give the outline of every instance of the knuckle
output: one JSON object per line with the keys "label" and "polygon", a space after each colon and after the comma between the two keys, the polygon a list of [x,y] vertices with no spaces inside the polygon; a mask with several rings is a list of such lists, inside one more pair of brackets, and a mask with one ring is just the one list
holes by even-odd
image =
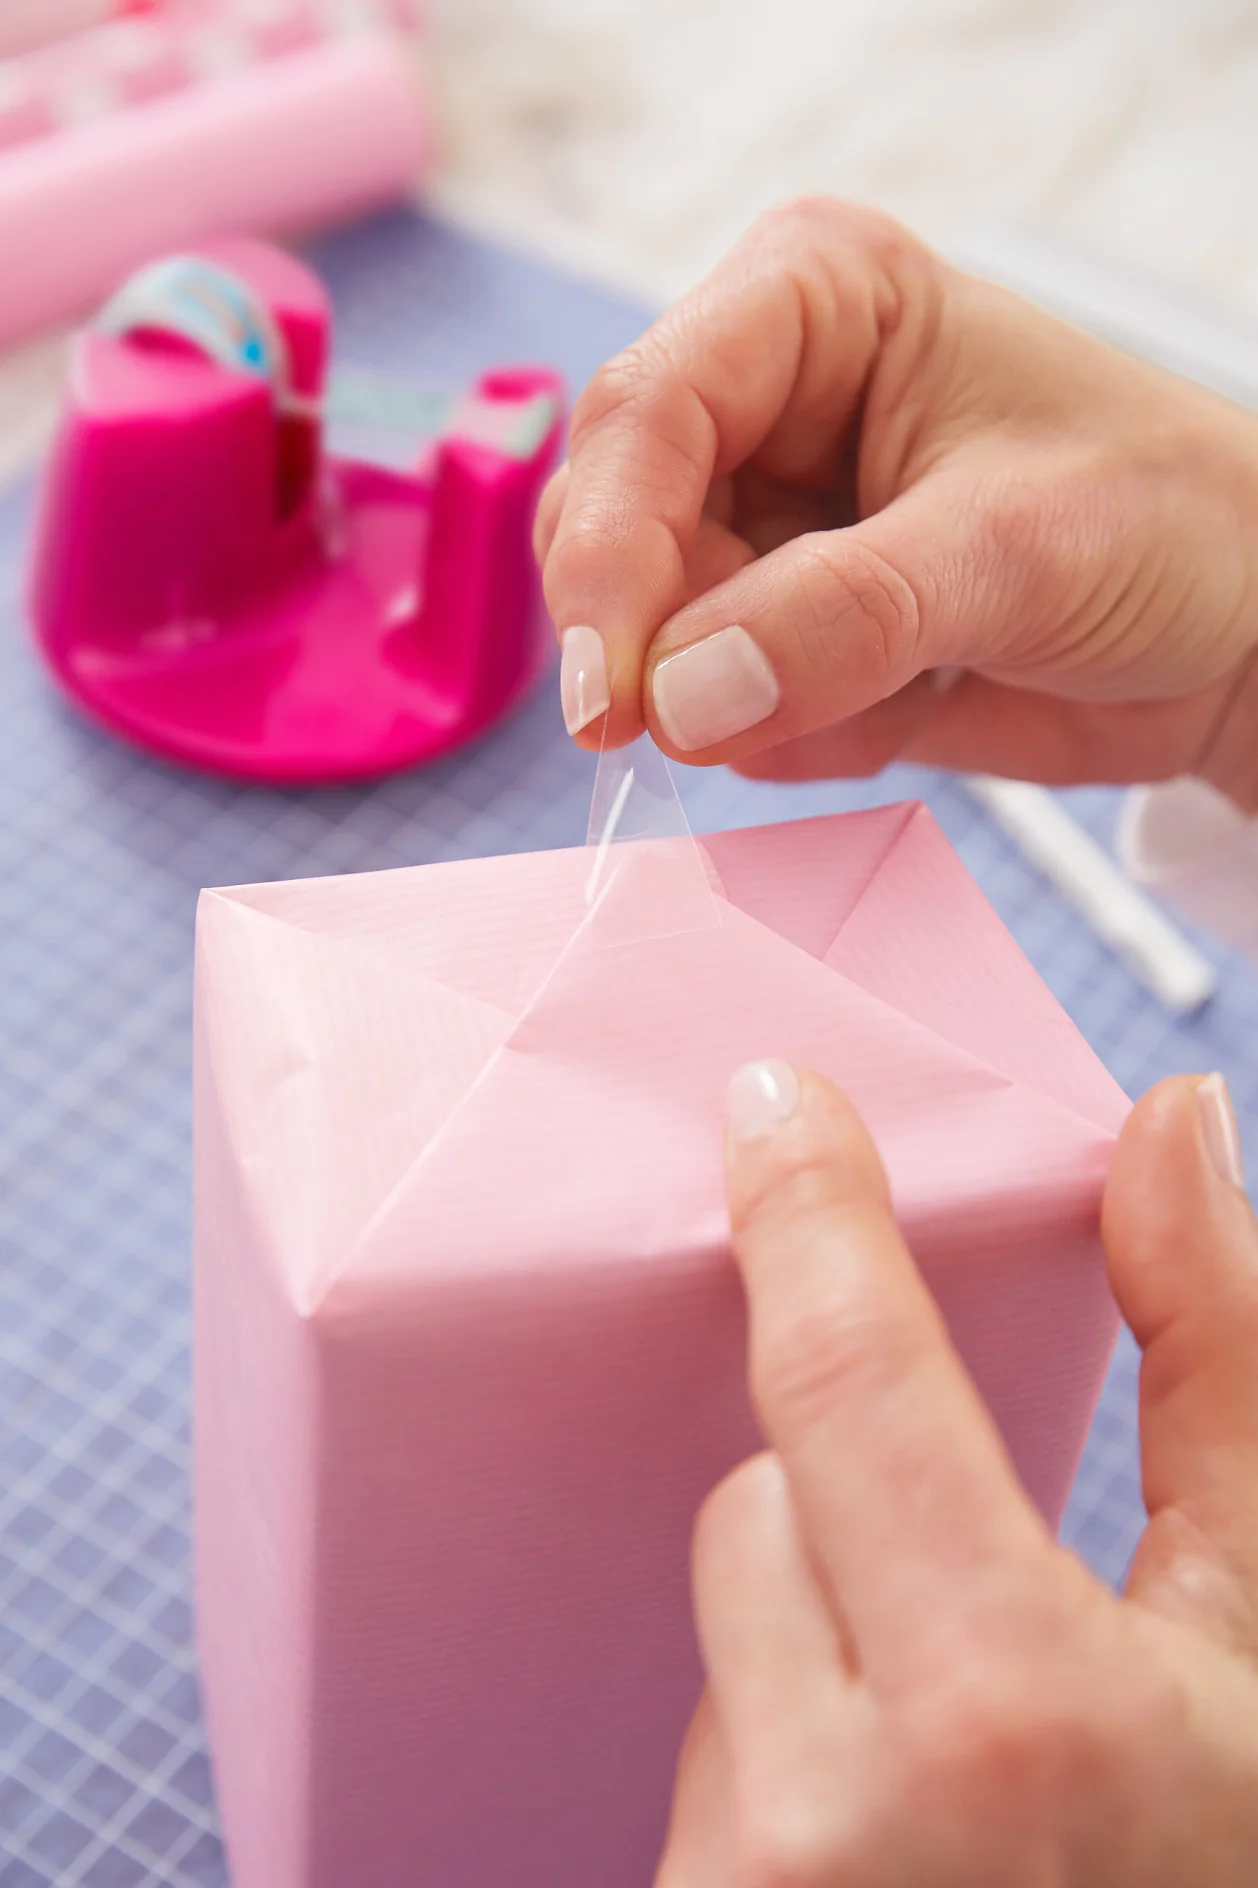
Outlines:
{"label": "knuckle", "polygon": [[648,433],[674,445],[690,445],[697,428],[707,429],[711,422],[697,393],[672,359],[668,337],[660,331],[652,331],[603,365],[592,378],[574,405],[569,435],[575,452],[593,432],[615,427],[630,437]]}
{"label": "knuckle", "polygon": [[[986,1820],[1052,1816],[1055,1806],[1076,1798],[1107,1762],[1109,1739],[1100,1715],[1081,1687],[1061,1681],[1055,1673],[1011,1663],[1008,1669],[953,1683],[943,1701],[923,1711],[911,1743],[913,1787],[923,1805],[943,1815],[983,1816]],[[982,1663],[980,1654],[971,1661],[971,1668]]]}
{"label": "knuckle", "polygon": [[886,332],[897,325],[906,307],[917,303],[925,310],[936,305],[940,266],[936,257],[917,237],[883,212],[826,195],[808,194],[777,204],[763,215],[744,240],[742,267],[751,274],[786,271],[796,282],[806,303],[850,332],[856,309]]}
{"label": "knuckle", "polygon": [[[984,486],[973,550],[973,586],[979,592],[991,583],[1018,600],[1018,629],[1012,650],[1015,665],[1094,663],[1102,670],[1123,660],[1124,640],[1165,581],[1164,554],[1148,545],[1130,521],[1146,507],[1133,500],[1133,470],[1114,449],[1092,439],[1044,448],[1020,470]],[[1062,763],[1089,775],[1108,764],[1104,733],[1086,706],[1080,706]]]}
{"label": "knuckle", "polygon": [[575,445],[595,427],[617,417],[638,412],[650,404],[655,394],[654,376],[645,358],[642,343],[638,342],[613,357],[597,370],[574,403],[570,423],[570,437]]}
{"label": "knuckle", "polygon": [[914,241],[889,215],[823,192],[807,192],[772,205],[754,227],[778,239],[785,238],[792,247],[804,246],[829,251],[839,247],[864,247],[876,253]]}
{"label": "knuckle", "polygon": [[890,1198],[880,1169],[859,1170],[838,1160],[828,1131],[781,1136],[772,1157],[741,1191],[733,1209],[735,1226],[770,1245],[787,1240],[808,1240],[823,1246],[875,1230],[874,1221],[889,1212]]}
{"label": "knuckle", "polygon": [[806,1431],[830,1409],[837,1394],[887,1405],[913,1381],[920,1361],[918,1342],[893,1315],[853,1306],[836,1293],[826,1300],[793,1306],[775,1318],[772,1329],[753,1331],[750,1373],[753,1396],[760,1410],[772,1413],[776,1426],[794,1431]]}
{"label": "knuckle", "polygon": [[886,693],[885,680],[898,684],[915,672],[921,638],[921,609],[913,586],[883,555],[841,533],[819,533],[800,541],[798,566],[806,617],[816,637],[812,661],[828,671],[839,653],[850,685],[879,682],[878,694]]}
{"label": "knuckle", "polygon": [[917,596],[907,579],[886,559],[867,546],[853,546],[847,548],[843,559],[847,589],[860,616],[876,627],[886,659],[901,668],[915,657],[920,628],[920,613]]}
{"label": "knuckle", "polygon": [[743,1807],[738,1832],[736,1878],[737,1888],[819,1888],[849,1878],[845,1864],[850,1846],[835,1824],[834,1812],[807,1801],[792,1801],[786,1789],[778,1788],[771,1796],[759,1791]]}
{"label": "knuckle", "polygon": [[870,1397],[885,1397],[892,1386],[903,1383],[910,1367],[898,1333],[871,1318],[857,1318],[838,1308],[814,1307],[794,1317],[786,1328],[775,1332],[771,1342],[760,1347],[753,1360],[751,1376],[756,1405],[773,1412],[778,1426],[800,1431],[811,1427],[828,1409],[840,1384],[848,1395],[866,1391]]}
{"label": "knuckle", "polygon": [[984,1785],[1005,1788],[1027,1783],[1051,1762],[1053,1744],[1060,1730],[1040,1704],[1027,1696],[1025,1686],[1001,1686],[977,1689],[954,1700],[950,1715],[951,1749],[941,1758],[947,1770],[964,1778],[979,1779]]}
{"label": "knuckle", "polygon": [[701,1576],[705,1569],[722,1564],[727,1543],[736,1536],[750,1512],[758,1511],[759,1499],[765,1477],[773,1471],[772,1458],[766,1451],[744,1461],[731,1471],[711,1490],[699,1508],[694,1526],[692,1556],[696,1571]]}
{"label": "knuckle", "polygon": [[986,496],[983,534],[990,564],[1017,572],[1024,581],[1041,585],[1055,608],[1086,584],[1099,552],[1104,558],[1123,533],[1120,513],[1122,485],[1121,467],[1104,452],[1089,445],[1051,453],[1022,473],[1008,473],[991,485]]}
{"label": "knuckle", "polygon": [[619,508],[631,514],[636,500],[648,495],[664,514],[679,508],[688,514],[696,489],[705,494],[711,479],[719,443],[717,422],[697,389],[671,359],[666,335],[650,334],[599,369],[575,404],[570,431],[571,464],[578,469],[583,511],[592,508],[603,525]]}
{"label": "knuckle", "polygon": [[561,629],[572,619],[569,599],[597,592],[608,555],[619,551],[627,535],[627,528],[619,513],[597,514],[583,511],[578,515],[565,514],[552,539],[542,569],[542,587],[548,611]]}
{"label": "knuckle", "polygon": [[797,237],[826,242],[849,233],[853,225],[854,212],[843,200],[824,192],[805,192],[771,205],[761,216],[758,227],[776,236]]}
{"label": "knuckle", "polygon": [[990,493],[986,519],[986,533],[995,557],[1018,568],[1036,568],[1052,550],[1055,528],[1059,521],[1061,499],[1047,474],[1031,477],[1010,474],[999,480]]}

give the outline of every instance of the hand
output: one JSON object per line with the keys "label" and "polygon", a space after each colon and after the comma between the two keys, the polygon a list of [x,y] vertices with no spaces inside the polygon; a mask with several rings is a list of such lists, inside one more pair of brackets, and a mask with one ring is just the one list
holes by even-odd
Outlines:
{"label": "hand", "polygon": [[671,1831],[655,1888],[1224,1888],[1258,1882],[1258,1231],[1240,1184],[1234,1120],[1220,1078],[1168,1081],[1138,1104],[1117,1145],[1102,1218],[1114,1289],[1144,1351],[1140,1418],[1149,1523],[1121,1600],[1054,1543],[1024,1494],[896,1228],[876,1151],[849,1104],[821,1080],[772,1063],[744,1072],[731,1090],[730,1195],[735,1247],[749,1296],[752,1385],[771,1452],[745,1463],[711,1496],[696,1530],[694,1580],[707,1687],[680,1764]]}
{"label": "hand", "polygon": [[563,688],[567,725],[589,747],[606,735],[617,746],[647,727],[670,756],[780,779],[874,772],[893,757],[1051,781],[1153,779],[1196,771],[1250,810],[1258,804],[1258,420],[1199,389],[1128,359],[1000,290],[957,272],[884,217],[811,199],[769,214],[705,282],[592,380],[573,412],[570,462],[544,494],[536,528],[548,604],[565,644]]}

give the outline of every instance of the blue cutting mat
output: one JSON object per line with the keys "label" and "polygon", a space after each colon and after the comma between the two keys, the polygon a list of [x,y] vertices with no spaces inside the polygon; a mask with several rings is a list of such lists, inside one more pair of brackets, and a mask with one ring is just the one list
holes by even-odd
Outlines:
{"label": "blue cutting mat", "polygon": [[[26,646],[17,600],[30,494],[0,499],[0,1390],[0,1888],[133,1888],[225,1882],[198,1711],[188,1600],[189,1013],[193,912],[200,887],[571,844],[584,839],[592,766],[565,741],[552,692],[471,753],[427,771],[362,790],[263,792],[187,776],[141,758],[91,730],[57,700]],[[699,773],[680,783],[698,831],[923,794],[1032,958],[1121,1082],[1134,1093],[1170,1071],[1222,1067],[1232,1084],[1252,1147],[1258,1128],[1258,982],[1233,960],[1213,1009],[1195,1022],[1172,1024],[953,784],[901,769],[874,785],[778,790]],[[398,214],[326,242],[317,254],[334,290],[346,358],[460,378],[503,358],[551,359],[578,382],[643,325],[636,309],[423,220]],[[1068,1534],[1105,1577],[1120,1578],[1142,1521],[1133,1423],[1136,1360],[1125,1344],[1110,1379],[1067,1524]],[[1112,796],[1075,796],[1089,824],[1108,827]]]}

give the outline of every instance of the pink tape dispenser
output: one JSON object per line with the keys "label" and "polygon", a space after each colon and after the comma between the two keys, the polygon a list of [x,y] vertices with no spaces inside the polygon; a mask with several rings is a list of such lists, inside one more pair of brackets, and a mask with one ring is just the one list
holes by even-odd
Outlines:
{"label": "pink tape dispenser", "polygon": [[229,241],[156,265],[133,279],[77,344],[66,411],[46,479],[30,588],[35,633],[54,672],[74,700],[109,728],[167,757],[213,771],[275,783],[332,782],[423,763],[476,736],[510,710],[544,670],[553,647],[530,549],[532,513],[561,441],[562,383],[549,370],[513,369],[488,373],[444,415],[445,424],[410,471],[333,456],[323,445],[329,309],[319,281],[291,255],[253,242]]}

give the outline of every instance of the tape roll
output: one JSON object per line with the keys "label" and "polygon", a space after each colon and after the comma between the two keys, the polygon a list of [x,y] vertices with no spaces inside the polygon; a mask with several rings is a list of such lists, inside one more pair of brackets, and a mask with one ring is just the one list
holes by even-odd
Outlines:
{"label": "tape roll", "polygon": [[148,266],[134,275],[102,309],[93,325],[100,331],[119,337],[148,330],[178,336],[227,369],[244,372],[268,381],[278,405],[289,409],[299,404],[292,393],[289,357],[285,340],[266,303],[240,278],[227,269],[196,256],[174,256]]}

